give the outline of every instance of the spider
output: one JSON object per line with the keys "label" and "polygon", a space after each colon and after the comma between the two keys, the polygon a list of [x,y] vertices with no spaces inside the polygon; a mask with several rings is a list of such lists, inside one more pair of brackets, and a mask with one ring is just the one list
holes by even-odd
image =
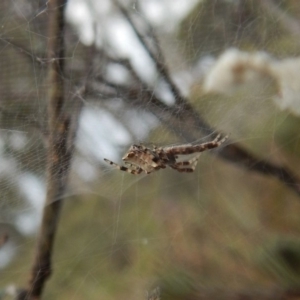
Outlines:
{"label": "spider", "polygon": [[[187,144],[177,146],[161,147],[152,146],[152,148],[148,148],[141,144],[137,145],[136,144],[132,145],[122,159],[126,166],[119,165],[107,159],[104,159],[106,162],[118,169],[135,175],[141,174],[143,171],[147,174],[166,168],[167,166],[179,172],[193,172],[197,164],[201,152],[219,147],[222,144],[227,140],[228,136],[223,137],[223,139],[220,134],[212,141],[197,145]],[[178,161],[179,155],[187,155],[197,153],[198,155],[189,160]]]}

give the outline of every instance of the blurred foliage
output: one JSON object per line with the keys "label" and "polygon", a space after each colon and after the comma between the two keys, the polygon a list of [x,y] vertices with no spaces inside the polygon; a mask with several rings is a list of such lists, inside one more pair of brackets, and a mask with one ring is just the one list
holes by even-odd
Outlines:
{"label": "blurred foliage", "polygon": [[[179,37],[183,40],[182,46],[186,54],[188,59],[195,60],[203,55],[216,55],[221,53],[229,47],[236,47],[246,50],[262,50],[269,51],[276,55],[294,55],[299,52],[299,44],[293,40],[281,23],[276,17],[263,8],[262,1],[252,0],[238,1],[201,0],[198,5],[182,23],[179,33]],[[275,5],[284,11],[289,13],[294,12],[297,19],[298,5],[293,1],[274,1]]]}

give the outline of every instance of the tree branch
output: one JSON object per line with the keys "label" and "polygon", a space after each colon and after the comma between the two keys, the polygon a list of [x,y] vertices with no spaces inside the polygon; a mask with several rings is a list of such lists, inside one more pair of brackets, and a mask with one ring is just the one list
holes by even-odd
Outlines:
{"label": "tree branch", "polygon": [[[101,77],[98,77],[102,84],[115,90],[115,96],[109,95],[109,98],[119,97],[125,101],[129,105],[137,109],[141,106],[141,102],[143,102],[142,108],[147,107],[148,111],[157,117],[172,133],[176,134],[181,138],[188,142],[198,139],[203,133],[207,135],[218,133],[205,122],[197,111],[190,105],[186,105],[183,113],[179,114],[176,106],[168,106],[160,99],[156,96],[153,90],[147,89],[142,89],[139,87],[132,87],[123,86],[109,82]],[[210,151],[214,154],[249,171],[254,171],[261,174],[274,177],[280,181],[295,192],[300,196],[300,179],[290,170],[285,166],[281,166],[264,159],[258,158],[240,145],[229,140],[227,147],[222,147],[216,151]],[[89,94],[96,90],[97,94],[102,92],[100,83],[97,91],[97,84],[89,83]]]}
{"label": "tree branch", "polygon": [[[155,95],[154,91],[144,88],[140,90],[132,88],[126,92],[130,97],[129,105],[135,105],[142,99],[147,102],[147,106],[168,128],[172,122],[173,133],[174,127],[181,130],[174,133],[184,137],[187,142],[191,142],[191,134],[195,139],[199,139],[199,135],[209,135],[217,133],[217,130],[210,126],[181,93],[180,91],[172,80],[166,65],[165,60],[158,44],[156,46],[156,53],[152,50],[145,38],[145,34],[140,32],[126,9],[116,0],[114,2],[120,10],[131,26],[137,37],[155,64],[159,74],[169,86],[175,100],[175,105],[171,106],[167,106],[159,99]],[[250,171],[255,171],[264,175],[272,176],[281,181],[300,196],[300,179],[291,171],[285,166],[281,166],[264,159],[260,159],[236,143],[231,144],[229,140],[229,145],[221,148],[217,151],[211,151],[222,158]],[[157,41],[154,32],[149,23],[147,23],[147,32],[151,33],[152,38]],[[132,95],[144,95],[132,101]]]}
{"label": "tree branch", "polygon": [[47,153],[47,183],[46,204],[43,213],[41,226],[36,247],[36,253],[32,270],[28,289],[19,293],[19,299],[22,297],[26,299],[40,299],[46,282],[51,274],[51,261],[54,242],[62,206],[62,198],[67,184],[67,180],[72,156],[72,148],[68,146],[70,133],[71,120],[68,116],[64,114],[63,109],[65,100],[64,91],[64,52],[64,33],[65,29],[64,12],[66,5],[66,0],[48,0],[49,27],[48,32],[49,36],[48,45],[48,95],[48,126],[49,138]]}

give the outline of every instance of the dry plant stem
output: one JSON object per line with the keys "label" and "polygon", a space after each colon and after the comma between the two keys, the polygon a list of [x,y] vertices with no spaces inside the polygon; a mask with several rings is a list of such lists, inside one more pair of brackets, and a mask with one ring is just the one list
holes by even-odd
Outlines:
{"label": "dry plant stem", "polygon": [[64,11],[66,4],[66,0],[48,0],[49,30],[48,59],[49,63],[48,76],[48,84],[49,88],[48,97],[49,139],[48,146],[47,171],[47,184],[46,204],[43,212],[42,221],[38,238],[36,251],[29,286],[25,298],[28,299],[40,299],[46,282],[51,273],[51,260],[54,241],[62,205],[62,198],[67,182],[67,176],[69,171],[71,158],[71,151],[67,144],[69,135],[70,121],[62,112],[64,101],[64,81],[63,77],[64,67],[64,31],[65,27],[64,20]]}
{"label": "dry plant stem", "polygon": [[[121,97],[126,103],[134,108],[139,108],[142,101],[143,107],[147,107],[148,111],[154,115],[168,128],[174,133],[180,135],[180,138],[184,138],[186,142],[198,139],[202,134],[206,135],[217,134],[216,130],[208,125],[194,108],[186,101],[183,106],[182,111],[178,112],[178,106],[168,106],[159,99],[152,90],[138,87],[127,87],[112,83],[102,78],[97,78],[102,83],[114,89],[115,93],[114,97]],[[281,166],[264,159],[260,159],[237,143],[232,144],[230,140],[226,147],[222,147],[216,151],[211,151],[216,155],[249,171],[254,171],[263,175],[272,176],[276,178],[300,196],[300,179],[290,170],[285,166]],[[92,85],[89,90],[95,90],[96,87]],[[100,88],[99,92],[104,95]],[[114,98],[111,94],[109,98]]]}
{"label": "dry plant stem", "polygon": [[[188,100],[183,96],[171,77],[167,68],[164,57],[153,29],[150,24],[146,24],[149,32],[156,43],[156,53],[154,53],[145,38],[146,33],[141,33],[125,8],[116,0],[113,1],[118,7],[131,26],[137,37],[155,64],[159,74],[169,86],[175,100],[175,105],[171,107],[166,105],[154,96],[154,91],[149,91],[144,93],[149,108],[149,101],[155,105],[150,106],[155,110],[155,115],[165,124],[169,124],[170,118],[172,119],[172,126],[180,121],[183,123],[178,124],[178,128],[185,127],[184,131],[181,130],[187,141],[190,141],[190,128],[198,128],[199,133],[207,135],[216,133],[216,130],[207,124],[199,114],[190,104]],[[215,152],[221,157],[251,171],[255,171],[267,175],[273,176],[281,181],[296,192],[300,197],[300,179],[285,166],[279,166],[268,161],[256,157],[245,149],[237,144],[231,144]],[[167,119],[157,110],[158,106],[162,110],[164,114],[168,114]],[[268,2],[272,4],[272,0],[265,0]],[[195,139],[200,138],[195,136]]]}
{"label": "dry plant stem", "polygon": [[0,39],[0,42],[13,46],[12,49],[19,52],[21,54],[27,59],[29,59],[31,64],[33,62],[40,66],[42,64],[46,63],[46,59],[45,59],[33,54],[30,50],[26,49],[27,48],[20,44],[19,44],[16,42],[2,36]]}
{"label": "dry plant stem", "polygon": [[150,46],[145,37],[146,34],[141,32],[136,25],[125,8],[116,0],[114,2],[120,10],[131,26],[137,37],[141,43],[144,47],[148,54],[155,64],[158,71],[161,76],[169,86],[172,93],[177,103],[181,104],[183,99],[182,98],[179,90],[172,80],[170,75],[166,67],[166,62],[162,52],[160,46],[159,42],[154,32],[154,30],[148,22],[147,24],[145,19],[143,19],[143,22],[146,23],[148,30],[148,35],[150,35],[152,39],[156,49],[156,53],[152,50]]}

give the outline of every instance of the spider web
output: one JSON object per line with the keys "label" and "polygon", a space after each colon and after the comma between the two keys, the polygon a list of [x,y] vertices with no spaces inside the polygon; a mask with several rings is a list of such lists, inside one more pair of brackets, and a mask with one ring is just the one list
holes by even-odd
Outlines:
{"label": "spider web", "polygon": [[[134,23],[145,39],[142,44],[129,22],[112,1],[71,0],[66,10],[67,27],[65,57],[57,57],[66,61],[66,110],[72,115],[79,116],[74,155],[55,252],[54,275],[46,292],[48,299],[99,299],[99,295],[109,299],[145,299],[145,292],[160,287],[162,297],[185,299],[200,293],[202,287],[251,290],[254,284],[263,289],[274,285],[293,287],[299,283],[300,250],[299,237],[299,197],[282,182],[254,171],[256,166],[247,170],[240,165],[220,158],[221,149],[202,153],[194,174],[183,174],[167,169],[148,175],[135,176],[117,170],[105,163],[103,157],[121,164],[121,159],[131,144],[140,142],[146,145],[168,146],[186,143],[198,144],[212,140],[220,132],[230,135],[229,145],[237,143],[259,158],[288,167],[298,175],[299,156],[299,61],[299,9],[295,1],[217,1],[177,0],[119,1],[128,11]],[[45,202],[47,131],[47,2],[14,0],[0,2],[1,50],[0,146],[1,224],[0,234],[8,234],[10,240],[0,248],[0,265],[3,271],[0,288],[7,293],[13,292],[10,283],[19,288],[27,279],[35,240]],[[167,76],[196,112],[201,122],[192,122],[194,114],[182,105],[177,106],[173,115],[168,114],[178,101]],[[157,56],[153,60],[143,43]],[[169,73],[162,75],[159,62]],[[156,291],[148,297],[160,297]],[[83,109],[78,113],[78,103]]]}

